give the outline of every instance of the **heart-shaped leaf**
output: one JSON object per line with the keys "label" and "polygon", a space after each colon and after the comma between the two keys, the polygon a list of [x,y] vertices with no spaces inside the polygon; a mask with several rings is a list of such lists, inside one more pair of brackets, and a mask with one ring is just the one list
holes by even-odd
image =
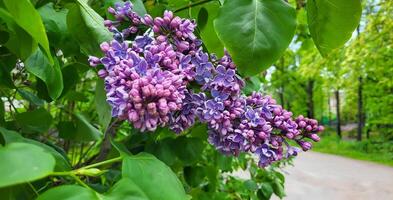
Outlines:
{"label": "heart-shaped leaf", "polygon": [[282,0],[231,0],[225,2],[220,10],[217,18],[214,22],[216,32],[237,65],[240,73],[247,76],[254,75],[266,69],[277,60],[289,45],[294,35],[296,24],[296,18],[295,9]]}
{"label": "heart-shaped leaf", "polygon": [[361,0],[342,1],[344,0],[309,0],[307,3],[307,14],[309,30],[314,42],[322,55],[327,55],[330,51],[343,45],[347,40],[351,38],[353,32],[359,24],[360,19],[361,15]]}

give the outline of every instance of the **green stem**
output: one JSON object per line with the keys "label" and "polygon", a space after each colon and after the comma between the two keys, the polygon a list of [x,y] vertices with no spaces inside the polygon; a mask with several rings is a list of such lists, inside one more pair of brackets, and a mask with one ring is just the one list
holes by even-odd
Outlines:
{"label": "green stem", "polygon": [[79,169],[85,169],[92,168],[103,165],[108,164],[115,162],[121,161],[124,158],[120,156],[121,157],[118,157],[111,159],[100,162],[85,166]]}
{"label": "green stem", "polygon": [[91,188],[85,183],[77,176],[74,174],[73,174],[70,176],[76,180],[76,182],[77,182],[82,186],[88,189],[93,189]]}
{"label": "green stem", "polygon": [[203,4],[207,3],[211,1],[215,1],[213,0],[200,0],[202,1],[195,2],[179,8],[174,11],[174,13],[179,12],[183,10],[197,6]]}
{"label": "green stem", "polygon": [[33,185],[29,182],[28,183],[28,184],[34,192],[37,197],[39,196],[39,194]]}

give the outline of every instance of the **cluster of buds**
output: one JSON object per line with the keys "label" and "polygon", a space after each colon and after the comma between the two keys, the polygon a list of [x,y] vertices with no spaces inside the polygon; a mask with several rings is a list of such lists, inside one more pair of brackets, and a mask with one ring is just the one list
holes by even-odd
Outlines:
{"label": "cluster of buds", "polygon": [[[107,94],[107,100],[112,107],[112,116],[123,120],[127,120],[136,128],[142,131],[154,131],[159,126],[167,126],[176,133],[181,133],[194,125],[197,121],[208,124],[208,141],[222,153],[236,156],[243,152],[257,154],[259,158],[259,166],[266,167],[272,163],[288,157],[297,155],[299,149],[289,145],[288,141],[293,140],[305,151],[309,150],[312,145],[310,141],[319,141],[318,133],[324,129],[316,120],[300,116],[293,120],[291,112],[284,109],[272,98],[255,92],[248,96],[244,96],[241,91],[244,86],[244,82],[236,72],[236,66],[227,52],[221,59],[217,59],[215,55],[206,53],[201,46],[201,41],[193,34],[196,26],[194,21],[174,16],[172,12],[165,11],[163,17],[139,16],[132,10],[133,6],[129,1],[122,5],[118,4],[107,11],[115,16],[115,21],[105,21],[105,25],[114,33],[114,40],[110,43],[102,43],[101,48],[105,56],[101,58],[90,56],[89,61],[91,66],[103,65],[103,69],[98,70],[98,75],[105,80],[105,87]],[[190,83],[200,84],[201,91],[195,92],[189,87]],[[138,30],[146,30],[144,34]],[[133,41],[126,40],[133,37]]]}

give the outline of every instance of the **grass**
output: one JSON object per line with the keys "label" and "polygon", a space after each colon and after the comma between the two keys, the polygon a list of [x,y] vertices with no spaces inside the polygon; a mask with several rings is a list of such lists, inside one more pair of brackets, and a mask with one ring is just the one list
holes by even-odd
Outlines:
{"label": "grass", "polygon": [[313,148],[314,151],[319,152],[338,155],[355,159],[360,160],[369,161],[378,163],[393,167],[393,146],[392,142],[385,142],[374,140],[375,141],[367,140],[359,142],[352,140],[341,140],[336,136],[331,134],[323,136],[322,137],[321,141],[315,144]]}

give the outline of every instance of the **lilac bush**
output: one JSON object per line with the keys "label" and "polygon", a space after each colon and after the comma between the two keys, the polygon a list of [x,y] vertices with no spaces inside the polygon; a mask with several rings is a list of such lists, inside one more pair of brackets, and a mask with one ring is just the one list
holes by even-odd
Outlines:
{"label": "lilac bush", "polygon": [[259,167],[265,167],[276,161],[297,155],[300,149],[290,145],[288,141],[292,140],[300,146],[303,151],[311,149],[312,145],[311,141],[318,142],[320,138],[316,135],[323,130],[316,120],[300,116],[294,119],[291,112],[284,109],[270,96],[265,96],[258,92],[254,92],[249,96],[243,95],[241,91],[246,84],[236,72],[236,66],[227,52],[220,60],[215,55],[206,53],[202,47],[202,42],[193,34],[196,27],[195,21],[174,16],[171,11],[165,11],[163,17],[152,18],[150,15],[140,16],[133,10],[133,5],[127,1],[124,5],[118,4],[113,8],[108,9],[109,13],[114,14],[115,20],[105,20],[105,25],[113,34],[114,40],[109,43],[104,42],[100,47],[105,56],[101,58],[90,56],[89,61],[91,66],[104,66],[98,72],[99,76],[104,79],[108,102],[112,108],[112,116],[124,120],[128,120],[133,126],[141,131],[153,131],[160,127],[168,126],[172,130],[177,133],[183,132],[198,122],[208,124],[208,141],[222,153],[236,156],[243,152],[255,154],[259,157]]}

